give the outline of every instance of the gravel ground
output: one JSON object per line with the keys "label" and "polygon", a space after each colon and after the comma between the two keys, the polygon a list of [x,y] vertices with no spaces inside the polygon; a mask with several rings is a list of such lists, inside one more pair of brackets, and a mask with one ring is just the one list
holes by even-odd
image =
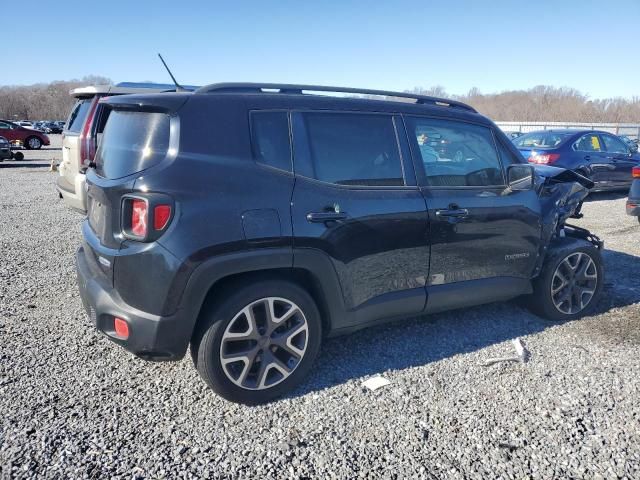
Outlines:
{"label": "gravel ground", "polygon": [[[76,288],[73,255],[79,241],[81,217],[63,206],[52,190],[56,173],[48,172],[48,159],[60,157],[58,148],[26,153],[27,159],[20,164],[0,164],[0,472],[1,478],[172,478],[215,477],[248,478],[351,478],[368,476],[442,478],[640,478],[640,258],[640,224],[624,214],[624,196],[599,194],[584,204],[585,218],[577,223],[592,230],[606,240],[607,285],[596,315],[566,324],[546,324],[513,302],[479,307],[402,322],[327,341],[310,379],[289,397],[266,406],[252,408],[228,403],[206,389],[187,358],[180,363],[148,363],[135,358],[94,331],[84,316]],[[487,358],[512,354],[514,337],[520,337],[532,354],[529,363],[503,363],[488,367],[479,366]],[[392,384],[373,393],[362,388],[362,381],[380,373]]]}

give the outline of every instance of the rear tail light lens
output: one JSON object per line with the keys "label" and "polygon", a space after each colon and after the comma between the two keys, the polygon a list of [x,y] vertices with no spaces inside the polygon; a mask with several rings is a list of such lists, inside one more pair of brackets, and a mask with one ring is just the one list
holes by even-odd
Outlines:
{"label": "rear tail light lens", "polygon": [[551,164],[557,161],[560,157],[560,155],[556,153],[552,153],[548,154],[532,154],[528,159],[528,163],[541,164]]}
{"label": "rear tail light lens", "polygon": [[154,206],[154,230],[159,231],[163,230],[167,225],[169,221],[171,214],[171,206],[169,205],[162,204]]}
{"label": "rear tail light lens", "polygon": [[632,170],[632,177],[635,178],[640,178],[640,167],[633,167]]}
{"label": "rear tail light lens", "polygon": [[168,226],[171,220],[173,209],[173,204],[166,195],[154,194],[148,196],[132,197],[124,196],[122,207],[122,228],[124,236],[131,239],[139,241],[153,241],[157,239]]}
{"label": "rear tail light lens", "polygon": [[147,230],[148,220],[148,206],[146,200],[137,199],[133,199],[132,203],[131,224],[131,231],[135,236],[142,237],[146,237],[148,229]]}

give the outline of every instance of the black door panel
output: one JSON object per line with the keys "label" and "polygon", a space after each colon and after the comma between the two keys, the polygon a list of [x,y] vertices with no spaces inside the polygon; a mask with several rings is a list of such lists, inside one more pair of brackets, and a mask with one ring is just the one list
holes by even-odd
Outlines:
{"label": "black door panel", "polygon": [[[394,309],[396,315],[417,313],[422,310],[426,296],[424,289],[429,267],[428,217],[423,196],[417,186],[405,186],[414,180],[411,159],[407,158],[406,137],[402,138],[405,148],[400,148],[398,129],[392,115],[372,113],[334,112],[317,112],[293,112],[292,117],[296,179],[292,202],[292,218],[295,249],[310,248],[321,250],[329,256],[340,282],[346,311],[354,313],[346,323],[355,324],[368,321],[376,311],[383,312],[377,302],[398,300]],[[402,300],[411,289],[410,301]]]}
{"label": "black door panel", "polygon": [[538,197],[534,191],[514,192],[504,195],[504,188],[494,189],[423,189],[429,210],[432,242],[430,271],[428,286],[496,277],[512,277],[529,278],[534,268],[540,237],[540,217]]}
{"label": "black door panel", "polygon": [[[424,200],[416,187],[393,189],[352,189],[330,185],[304,178],[297,178],[294,193],[292,212],[295,248],[314,248],[326,252],[332,260],[342,286],[346,309],[351,310],[379,295],[425,286],[429,265],[428,220]],[[331,218],[321,221],[309,218],[309,214],[316,215],[327,213]],[[344,217],[335,214],[337,209]]]}

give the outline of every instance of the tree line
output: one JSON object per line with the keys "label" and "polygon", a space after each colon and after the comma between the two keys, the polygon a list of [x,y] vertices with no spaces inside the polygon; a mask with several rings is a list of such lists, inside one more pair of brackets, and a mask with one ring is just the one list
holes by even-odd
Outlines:
{"label": "tree line", "polygon": [[[459,100],[469,104],[482,113],[495,121],[518,121],[640,123],[640,96],[629,98],[592,99],[575,89],[565,87],[539,86],[526,90],[517,90],[488,94],[483,94],[476,87],[462,95],[449,95],[443,87],[437,86],[428,89],[417,87],[409,92]],[[69,90],[82,86],[100,84],[111,84],[111,79],[92,75],[79,80],[57,81],[26,86],[0,86],[0,118],[11,120],[65,120],[75,100],[69,94]]]}
{"label": "tree line", "polygon": [[575,89],[566,87],[537,86],[527,90],[516,90],[490,94],[483,94],[476,87],[463,95],[448,95],[444,87],[438,86],[427,89],[415,88],[410,92],[459,100],[471,105],[477,110],[495,121],[520,121],[618,123],[640,123],[640,95],[628,99],[619,97],[606,99],[592,99]]}
{"label": "tree line", "polygon": [[71,89],[89,85],[110,84],[112,80],[100,76],[90,75],[79,80],[57,81],[49,83],[41,83],[25,86],[0,86],[0,119],[13,120],[66,120],[75,101],[75,99],[68,94]]}

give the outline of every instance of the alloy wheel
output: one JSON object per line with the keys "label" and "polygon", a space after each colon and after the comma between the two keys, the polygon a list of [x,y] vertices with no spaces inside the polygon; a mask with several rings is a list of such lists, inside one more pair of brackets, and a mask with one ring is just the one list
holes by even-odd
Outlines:
{"label": "alloy wheel", "polygon": [[562,313],[570,315],[578,313],[587,307],[594,295],[598,284],[598,272],[594,261],[589,255],[583,252],[576,252],[566,256],[558,265],[551,280],[551,296],[556,309]]}
{"label": "alloy wheel", "polygon": [[38,138],[34,137],[33,137],[29,139],[28,143],[29,147],[33,149],[37,149],[41,146],[41,142]]}
{"label": "alloy wheel", "polygon": [[235,315],[225,330],[221,342],[220,359],[223,370],[228,379],[241,388],[252,390],[262,390],[275,386],[290,376],[301,362],[305,354],[308,342],[308,322],[302,310],[292,301],[278,297],[267,297],[252,302]]}

